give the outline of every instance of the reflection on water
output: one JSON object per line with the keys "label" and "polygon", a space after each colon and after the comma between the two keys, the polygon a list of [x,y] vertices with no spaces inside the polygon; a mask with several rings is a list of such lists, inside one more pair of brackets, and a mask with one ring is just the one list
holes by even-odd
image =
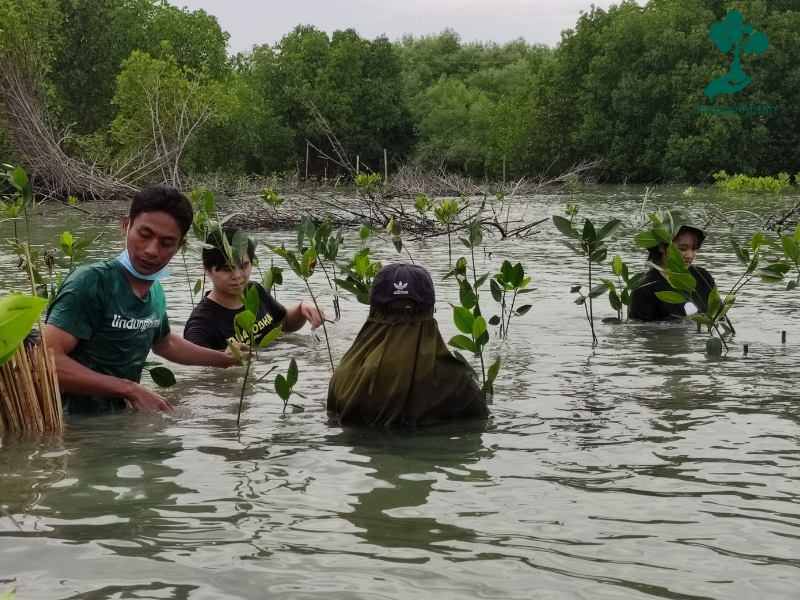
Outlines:
{"label": "reflection on water", "polygon": [[[714,360],[703,355],[704,337],[689,325],[598,325],[599,345],[593,350],[583,312],[569,297],[569,287],[581,281],[582,265],[545,224],[538,235],[525,241],[488,239],[493,254],[479,257],[481,270],[495,270],[504,258],[524,263],[536,286],[530,313],[512,322],[509,340],[492,339],[488,352],[504,357],[490,421],[411,431],[329,427],[323,405],[329,376],[326,348],[305,331],[285,336],[260,356],[254,369],[258,375],[275,363],[284,372],[292,355],[299,365],[302,412],[284,412],[269,384],[246,391],[241,430],[235,426],[242,371],[175,367],[179,384],[167,392],[177,415],[120,414],[70,419],[64,436],[4,436],[0,441],[0,503],[21,527],[0,516],[0,592],[14,586],[20,599],[216,598],[626,598],[725,599],[796,598],[800,574],[800,441],[797,397],[798,321],[796,293],[772,292],[757,284],[745,289],[731,315],[738,332],[726,357]],[[70,214],[41,220],[40,243],[51,243],[65,227],[76,233],[107,231],[91,259],[116,253],[120,239],[115,225]],[[603,190],[580,197],[581,211],[595,220],[639,211],[642,197],[632,190]],[[724,230],[715,226],[698,259],[723,286],[733,283],[737,268]],[[329,328],[335,361],[346,351],[366,316],[363,306],[346,302],[342,320]],[[179,330],[192,308],[182,262],[166,284],[172,328]],[[442,237],[409,248],[439,281],[448,270]],[[457,300],[449,281],[436,284],[443,337],[455,335],[446,302]],[[529,219],[560,213],[566,198],[541,196],[526,208]],[[644,264],[627,231],[610,245],[632,266]],[[5,254],[0,263],[4,288],[19,286],[15,262]],[[289,305],[306,296],[301,286],[288,278],[278,298]],[[373,253],[384,262],[396,258],[391,244],[377,243]],[[196,247],[186,256],[193,277],[201,271]],[[291,233],[265,235],[272,243],[293,242]],[[692,200],[708,209],[721,201],[711,196]],[[594,307],[599,317],[612,315],[602,299]],[[651,202],[673,203],[667,191]],[[0,224],[0,238],[9,237],[8,224]]]}

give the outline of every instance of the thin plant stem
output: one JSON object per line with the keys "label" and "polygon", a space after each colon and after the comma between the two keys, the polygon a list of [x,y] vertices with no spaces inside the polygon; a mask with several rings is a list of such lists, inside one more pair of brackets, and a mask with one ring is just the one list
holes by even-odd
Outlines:
{"label": "thin plant stem", "polygon": [[594,328],[593,323],[593,319],[592,300],[591,296],[592,284],[592,263],[590,257],[589,264],[589,292],[588,301],[589,305],[588,310],[588,317],[593,338],[592,346],[594,347],[597,343],[597,339]]}
{"label": "thin plant stem", "polygon": [[507,324],[505,330],[505,337],[507,338],[508,333],[510,326],[510,322],[516,297],[517,294],[515,289],[514,295],[512,297],[512,301],[511,306],[508,313],[508,317]]}
{"label": "thin plant stem", "polygon": [[253,349],[253,336],[250,337],[251,342],[251,346],[247,361],[246,370],[240,394],[240,401],[237,416],[237,428],[240,423],[240,419],[242,411],[243,403],[243,399],[248,377],[252,361]]}
{"label": "thin plant stem", "polygon": [[192,285],[186,260],[186,254],[184,250],[182,253],[182,257],[186,275],[187,282],[189,286],[190,294],[190,299],[193,309],[194,307],[194,289]]}
{"label": "thin plant stem", "polygon": [[[325,336],[326,345],[332,370],[333,371],[335,370],[331,350],[324,319],[323,318],[322,323],[323,329]],[[307,278],[303,277],[312,300],[319,314],[319,309],[316,298],[314,295]]]}

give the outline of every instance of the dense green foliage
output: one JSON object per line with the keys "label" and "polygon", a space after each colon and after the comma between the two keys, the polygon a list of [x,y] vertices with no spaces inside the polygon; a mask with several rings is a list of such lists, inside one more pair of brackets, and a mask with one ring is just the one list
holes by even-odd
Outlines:
{"label": "dense green foliage", "polygon": [[[581,160],[600,160],[606,181],[708,181],[720,169],[753,177],[797,172],[800,161],[800,117],[796,101],[800,87],[800,11],[794,0],[651,0],[644,6],[625,0],[607,10],[591,7],[554,49],[517,40],[503,44],[464,42],[451,29],[432,36],[366,40],[350,29],[329,35],[310,26],[299,26],[274,46],[261,46],[232,58],[226,56],[227,35],[207,12],[179,9],[161,0],[0,0],[0,19],[4,22],[0,50],[19,49],[36,57],[46,78],[48,101],[58,129],[70,131],[65,148],[74,155],[109,164],[131,149],[119,139],[119,87],[137,85],[133,71],[123,72],[136,51],[180,71],[187,81],[219,86],[228,98],[190,137],[179,167],[185,172],[248,175],[298,170],[318,177],[345,172],[324,128],[328,126],[353,164],[359,155],[361,171],[383,173],[386,148],[391,168],[408,162],[493,178],[563,173]],[[743,14],[747,24],[769,39],[767,51],[742,53],[740,66],[753,81],[739,92],[714,95],[713,106],[777,106],[776,114],[696,114],[695,107],[710,105],[703,89],[731,68],[732,56],[713,44],[709,30],[733,9]]]}

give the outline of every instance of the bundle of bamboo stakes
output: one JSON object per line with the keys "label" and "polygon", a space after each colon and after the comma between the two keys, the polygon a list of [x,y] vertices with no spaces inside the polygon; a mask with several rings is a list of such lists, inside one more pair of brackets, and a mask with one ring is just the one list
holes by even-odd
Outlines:
{"label": "bundle of bamboo stakes", "polygon": [[0,431],[59,432],[63,429],[64,421],[53,351],[47,348],[43,338],[32,349],[26,349],[23,343],[10,361],[0,367]]}

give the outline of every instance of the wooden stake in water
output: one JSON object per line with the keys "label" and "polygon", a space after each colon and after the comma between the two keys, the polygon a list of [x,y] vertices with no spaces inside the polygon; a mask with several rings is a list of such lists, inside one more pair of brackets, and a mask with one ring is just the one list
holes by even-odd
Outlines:
{"label": "wooden stake in water", "polygon": [[701,323],[699,322],[696,323],[697,329],[697,333],[701,333]]}
{"label": "wooden stake in water", "polygon": [[785,344],[786,342],[786,330],[782,331],[782,337],[781,342]]}
{"label": "wooden stake in water", "polygon": [[746,357],[747,357],[748,353],[748,346],[749,345],[745,344],[743,346],[743,356]]}

